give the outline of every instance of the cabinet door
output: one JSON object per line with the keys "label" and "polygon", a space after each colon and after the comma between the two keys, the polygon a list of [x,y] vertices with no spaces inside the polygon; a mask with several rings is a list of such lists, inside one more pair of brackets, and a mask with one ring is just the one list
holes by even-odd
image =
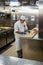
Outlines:
{"label": "cabinet door", "polygon": [[14,34],[13,30],[9,30],[8,32],[7,30],[7,44],[11,43],[14,39]]}
{"label": "cabinet door", "polygon": [[2,33],[1,35],[0,33],[0,48],[6,45],[6,33]]}

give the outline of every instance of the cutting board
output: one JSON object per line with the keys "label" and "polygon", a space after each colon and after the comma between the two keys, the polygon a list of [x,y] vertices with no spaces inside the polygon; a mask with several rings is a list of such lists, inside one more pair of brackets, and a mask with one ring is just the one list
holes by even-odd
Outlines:
{"label": "cutting board", "polygon": [[[25,35],[21,35],[21,37],[24,37],[24,38],[33,38],[38,33],[37,28],[32,29],[30,33],[28,32]],[[36,29],[36,30],[35,30]]]}

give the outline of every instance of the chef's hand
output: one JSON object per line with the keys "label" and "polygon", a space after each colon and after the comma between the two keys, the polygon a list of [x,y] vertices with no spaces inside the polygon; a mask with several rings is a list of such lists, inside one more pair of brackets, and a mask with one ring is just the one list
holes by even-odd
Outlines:
{"label": "chef's hand", "polygon": [[21,34],[26,34],[26,32],[21,32]]}

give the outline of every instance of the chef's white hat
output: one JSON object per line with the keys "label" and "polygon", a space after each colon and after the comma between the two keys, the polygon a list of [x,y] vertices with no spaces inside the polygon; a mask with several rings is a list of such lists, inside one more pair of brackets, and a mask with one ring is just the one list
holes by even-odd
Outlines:
{"label": "chef's white hat", "polygon": [[25,16],[22,15],[21,17],[20,15],[20,19],[25,20]]}

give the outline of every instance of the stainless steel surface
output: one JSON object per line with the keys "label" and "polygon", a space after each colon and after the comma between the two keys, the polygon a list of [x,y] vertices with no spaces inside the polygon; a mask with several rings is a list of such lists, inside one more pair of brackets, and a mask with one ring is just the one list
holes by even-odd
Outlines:
{"label": "stainless steel surface", "polygon": [[0,36],[0,48],[6,45],[6,34],[5,33],[1,33]]}
{"label": "stainless steel surface", "polygon": [[8,31],[7,31],[6,35],[7,33],[7,44],[11,43],[14,39],[14,33],[13,29]]}
{"label": "stainless steel surface", "polygon": [[9,56],[0,56],[0,65],[43,65],[43,62],[31,60],[23,59],[18,58]]}
{"label": "stainless steel surface", "polygon": [[14,37],[13,28],[9,27],[0,27],[1,28],[0,31],[0,48],[1,48],[6,45],[12,42],[13,40],[14,42]]}
{"label": "stainless steel surface", "polygon": [[[21,15],[25,15],[26,16],[26,21],[27,21],[28,27],[29,25],[35,25],[36,23],[38,23],[38,19],[39,19],[39,8],[36,6],[5,7],[5,9],[3,9],[3,7],[0,7],[0,10],[1,12],[9,13],[10,12],[11,14],[12,21],[11,20],[6,19],[7,20],[7,22],[4,22],[4,25],[5,25],[5,23],[6,23],[6,27],[7,25],[11,25],[13,23],[13,15],[14,17],[17,16],[17,21]],[[31,16],[35,16],[35,21],[31,21]],[[15,10],[15,12],[12,12],[12,10]],[[13,13],[15,13],[13,14]],[[15,23],[15,21],[14,22]],[[2,8],[2,9],[1,8]],[[9,24],[8,23],[9,23]],[[34,27],[34,26],[33,27]]]}
{"label": "stainless steel surface", "polygon": [[22,37],[21,37],[20,41],[22,45],[23,53],[23,57],[29,59],[30,58],[31,59],[43,61],[43,56],[42,58],[43,54],[43,39],[39,38],[38,39],[38,34],[32,38],[26,37],[28,38]]}
{"label": "stainless steel surface", "polygon": [[41,38],[39,38],[38,32],[33,38],[26,37],[28,38],[24,37],[19,37],[22,39],[33,40],[40,40],[38,41],[42,40],[43,42],[43,39]]}
{"label": "stainless steel surface", "polygon": [[9,13],[8,14],[0,12],[0,26],[9,26],[7,27],[11,26],[11,17]]}
{"label": "stainless steel surface", "polygon": [[[39,38],[42,38],[43,40],[43,4],[41,4],[40,2],[39,9]],[[43,1],[41,2],[43,3]]]}

